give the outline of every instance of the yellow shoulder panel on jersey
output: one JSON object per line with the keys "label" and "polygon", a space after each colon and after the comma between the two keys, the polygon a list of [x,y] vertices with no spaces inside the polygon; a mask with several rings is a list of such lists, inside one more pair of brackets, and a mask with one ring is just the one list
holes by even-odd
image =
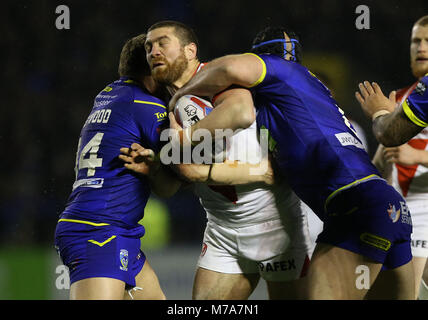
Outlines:
{"label": "yellow shoulder panel on jersey", "polygon": [[253,53],[246,53],[244,54],[252,55],[258,58],[262,64],[263,70],[261,75],[260,75],[259,79],[249,86],[250,88],[256,86],[261,83],[264,79],[266,75],[267,70],[266,65],[263,59],[261,58],[257,55]]}
{"label": "yellow shoulder panel on jersey", "polygon": [[411,121],[418,126],[423,127],[427,127],[428,125],[428,123],[425,122],[419,119],[413,112],[409,106],[407,102],[407,100],[406,100],[402,103],[402,107],[405,113],[409,119]]}
{"label": "yellow shoulder panel on jersey", "polygon": [[163,108],[166,109],[166,106],[165,106],[161,104],[149,101],[139,100],[134,100],[134,103],[147,104],[151,105],[155,105]]}

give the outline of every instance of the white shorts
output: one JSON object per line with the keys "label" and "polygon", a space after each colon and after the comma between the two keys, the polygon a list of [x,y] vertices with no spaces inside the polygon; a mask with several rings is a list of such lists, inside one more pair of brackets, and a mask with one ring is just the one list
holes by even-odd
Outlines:
{"label": "white shorts", "polygon": [[412,256],[419,257],[428,258],[428,201],[424,200],[411,200],[407,202],[412,218],[413,232],[411,236],[412,240],[411,242]]}
{"label": "white shorts", "polygon": [[294,229],[294,234],[289,237],[280,219],[265,222],[254,225],[235,228],[221,226],[209,220],[205,230],[202,251],[198,261],[198,267],[218,272],[232,274],[240,274],[259,273],[264,280],[271,281],[289,281],[298,279],[304,276],[309,265],[309,259],[312,247],[307,230],[307,226],[301,230]]}

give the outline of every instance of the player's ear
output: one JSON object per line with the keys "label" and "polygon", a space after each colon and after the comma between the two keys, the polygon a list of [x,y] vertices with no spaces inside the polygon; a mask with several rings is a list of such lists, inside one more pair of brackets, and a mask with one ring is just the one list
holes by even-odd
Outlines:
{"label": "player's ear", "polygon": [[192,43],[187,44],[184,48],[184,50],[186,57],[189,61],[197,58],[197,48],[196,44],[192,42]]}

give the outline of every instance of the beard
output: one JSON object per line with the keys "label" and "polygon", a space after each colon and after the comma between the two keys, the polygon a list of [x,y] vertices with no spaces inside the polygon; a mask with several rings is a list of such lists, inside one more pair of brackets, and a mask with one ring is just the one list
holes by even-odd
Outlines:
{"label": "beard", "polygon": [[183,73],[188,67],[188,61],[184,54],[184,50],[182,50],[179,56],[171,63],[164,59],[160,60],[165,64],[152,70],[152,77],[157,81],[161,83],[170,85],[180,78]]}

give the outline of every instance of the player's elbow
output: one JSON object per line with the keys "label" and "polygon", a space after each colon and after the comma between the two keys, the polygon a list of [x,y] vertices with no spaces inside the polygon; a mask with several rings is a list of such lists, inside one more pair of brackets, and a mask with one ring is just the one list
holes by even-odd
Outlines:
{"label": "player's elbow", "polygon": [[239,118],[240,124],[238,125],[242,128],[247,128],[251,126],[252,124],[256,119],[255,113],[252,105],[247,103],[245,105],[245,103],[241,105],[240,104],[240,109],[238,110],[239,114]]}
{"label": "player's elbow", "polygon": [[234,100],[231,105],[233,106],[236,124],[238,128],[247,128],[252,125],[252,124],[256,119],[254,104],[252,98],[251,94],[248,90],[244,89],[237,89],[240,91],[234,96]]}

